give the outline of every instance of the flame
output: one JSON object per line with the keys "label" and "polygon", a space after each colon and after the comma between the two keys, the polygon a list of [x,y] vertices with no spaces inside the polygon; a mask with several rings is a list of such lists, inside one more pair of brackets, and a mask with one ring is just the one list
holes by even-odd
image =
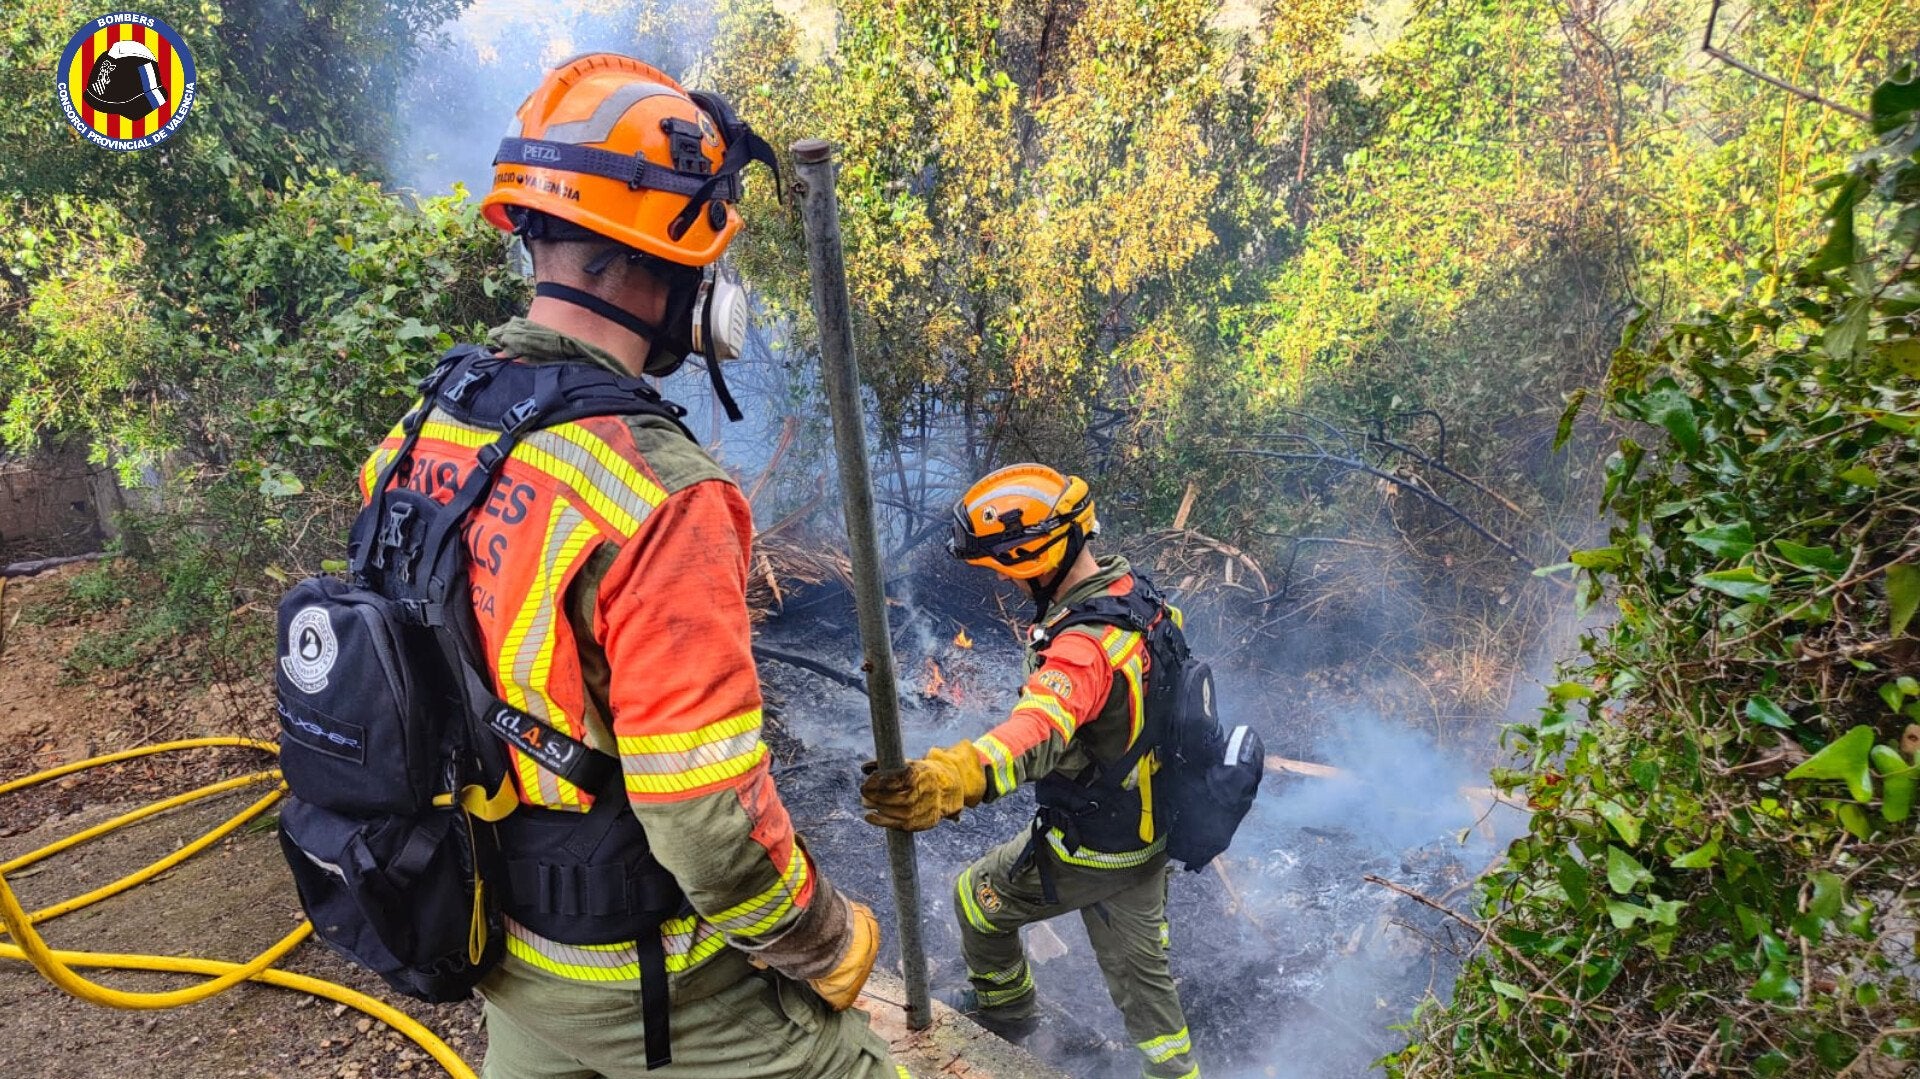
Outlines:
{"label": "flame", "polygon": [[936,660],[929,656],[926,660],[926,675],[922,682],[921,693],[930,698],[938,698],[947,685],[947,681]]}
{"label": "flame", "polygon": [[972,649],[973,645],[973,640],[962,627],[953,640],[953,644],[960,649]]}

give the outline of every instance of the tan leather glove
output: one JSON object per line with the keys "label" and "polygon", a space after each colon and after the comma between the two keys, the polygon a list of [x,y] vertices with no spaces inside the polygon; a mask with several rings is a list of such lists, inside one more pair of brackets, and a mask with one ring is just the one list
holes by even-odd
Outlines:
{"label": "tan leather glove", "polygon": [[865,768],[869,775],[860,789],[867,823],[907,831],[921,831],[980,803],[985,793],[985,770],[972,743],[964,740],[952,746],[930,750],[924,758],[907,761],[901,770],[881,772],[869,761]]}
{"label": "tan leather glove", "polygon": [[856,901],[851,901],[849,942],[844,957],[832,972],[808,983],[835,1011],[843,1011],[853,1004],[868,978],[876,958],[879,939],[879,932],[876,919],[869,907]]}

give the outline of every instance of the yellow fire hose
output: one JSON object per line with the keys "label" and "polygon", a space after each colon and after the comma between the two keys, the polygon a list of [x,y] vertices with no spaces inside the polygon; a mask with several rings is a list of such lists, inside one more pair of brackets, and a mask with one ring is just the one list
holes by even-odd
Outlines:
{"label": "yellow fire hose", "polygon": [[[455,1079],[477,1079],[473,1070],[433,1032],[396,1008],[341,985],[271,968],[312,934],[312,923],[305,921],[270,948],[245,964],[196,958],[51,950],[34,926],[128,890],[168,870],[219,841],[272,807],[285,793],[278,769],[224,780],[147,805],[0,864],[0,929],[17,943],[0,945],[0,959],[25,960],[50,982],[80,1000],[121,1009],[155,1009],[176,1007],[205,1000],[243,981],[256,981],[302,992],[347,1005],[396,1030],[425,1050]],[[275,788],[208,833],[154,863],[101,888],[32,913],[26,912],[6,881],[5,875],[126,825],[193,802],[247,786],[272,783]],[[175,741],[91,758],[0,784],[1,795],[91,768],[158,753],[204,747],[246,747],[277,755],[273,743],[237,737],[211,737]],[[182,989],[158,992],[129,992],[102,985],[77,974],[74,968],[111,968],[208,975],[209,979]]]}

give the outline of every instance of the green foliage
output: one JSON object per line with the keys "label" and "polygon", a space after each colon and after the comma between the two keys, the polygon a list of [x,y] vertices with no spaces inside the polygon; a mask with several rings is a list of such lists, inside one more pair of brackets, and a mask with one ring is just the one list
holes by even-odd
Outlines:
{"label": "green foliage", "polygon": [[42,204],[27,204],[0,237],[0,260],[10,278],[25,284],[13,298],[14,320],[0,319],[0,444],[25,449],[45,437],[81,431],[95,435],[96,461],[104,461],[110,452],[129,457],[153,457],[173,446],[172,403],[149,396],[148,408],[125,408],[123,403],[149,393],[162,378],[164,336],[155,319],[145,244],[129,234],[131,223],[113,206],[81,197],[57,196]]}
{"label": "green foliage", "polygon": [[[1013,421],[1026,445],[1072,459],[1088,404],[1125,370],[1150,383],[1195,355],[1189,332],[1203,333],[1218,296],[1234,288],[1237,273],[1285,251],[1286,205],[1307,151],[1293,106],[1342,78],[1338,41],[1361,4],[1356,0],[1247,4],[1251,25],[1222,27],[1218,0],[1104,0],[1035,4],[988,0],[862,0],[841,4],[826,33],[789,18],[792,5],[736,0],[726,5],[712,71],[777,146],[806,134],[835,140],[844,160],[839,186],[850,278],[867,377],[890,426],[924,393],[998,430]],[[756,224],[735,252],[779,311],[806,311],[806,278],[797,231],[758,195],[748,211]],[[977,466],[992,436],[982,430],[966,449]]]}
{"label": "green foliage", "polygon": [[1903,950],[1915,915],[1906,875],[1920,847],[1910,818],[1917,696],[1910,571],[1920,554],[1920,385],[1905,360],[1920,335],[1920,118],[1903,95],[1911,77],[1873,95],[1882,142],[1829,181],[1828,234],[1796,273],[1709,313],[1677,321],[1651,343],[1637,319],[1612,363],[1608,405],[1647,432],[1622,441],[1608,468],[1604,503],[1617,517],[1608,547],[1576,554],[1591,599],[1610,593],[1619,619],[1586,645],[1587,663],[1535,722],[1509,732],[1526,765],[1507,777],[1538,807],[1531,829],[1485,883],[1480,909],[1494,944],[1464,973],[1452,1002],[1418,1017],[1416,1044],[1386,1061],[1392,1077],[1597,1074],[1833,1075],[1876,1051],[1906,1058],[1911,1042],[1890,1036],[1920,1016]]}
{"label": "green foliage", "polygon": [[[180,527],[184,515],[172,513],[163,515],[132,514],[123,519],[125,543],[146,553],[141,562],[118,558],[82,572],[68,582],[66,597],[48,614],[69,623],[77,620],[89,625],[64,662],[68,675],[83,678],[135,669],[166,653],[173,669],[194,671],[199,677],[229,679],[252,666],[272,643],[273,625],[235,604],[235,583],[256,573],[258,553],[238,528]],[[181,664],[180,657],[190,650],[194,663]]]}
{"label": "green foliage", "polygon": [[80,0],[23,0],[0,9],[0,92],[17,105],[0,118],[0,189],[16,202],[67,194],[112,204],[143,234],[182,242],[206,227],[243,220],[251,214],[253,195],[325,166],[375,174],[391,142],[401,73],[432,30],[462,10],[469,0],[157,0],[138,9],[165,20],[184,36],[197,64],[199,85],[192,115],[175,136],[152,153],[103,153],[70,129],[51,97],[55,68],[70,35],[105,10]]}
{"label": "green foliage", "polygon": [[[62,435],[82,437],[130,483],[137,481],[164,510],[132,523],[127,547],[154,563],[160,582],[129,634],[147,642],[194,627],[223,627],[241,602],[278,589],[289,568],[309,568],[334,553],[355,496],[353,469],[409,398],[412,380],[454,339],[470,339],[524,305],[525,286],[504,268],[500,235],[481,221],[464,194],[419,200],[383,189],[374,178],[390,145],[400,73],[425,35],[464,6],[463,0],[322,0],[291,7],[245,0],[200,0],[151,8],[186,36],[200,70],[196,107],[179,134],[155,151],[118,155],[84,144],[50,107],[12,109],[0,123],[0,187],[19,209],[0,235],[0,445],[20,452]],[[42,101],[67,35],[97,13],[62,0],[38,0],[0,14],[1,83],[23,101]],[[117,643],[101,656],[131,656]]]}
{"label": "green foliage", "polygon": [[200,434],[256,486],[274,476],[262,494],[290,496],[307,487],[347,487],[342,478],[412,400],[413,384],[455,340],[474,340],[525,302],[526,287],[504,264],[499,233],[482,222],[462,191],[413,203],[395,198],[372,183],[328,170],[264,203],[259,218],[221,238],[216,248],[181,275],[185,345],[211,361],[194,373],[193,401],[207,415]]}

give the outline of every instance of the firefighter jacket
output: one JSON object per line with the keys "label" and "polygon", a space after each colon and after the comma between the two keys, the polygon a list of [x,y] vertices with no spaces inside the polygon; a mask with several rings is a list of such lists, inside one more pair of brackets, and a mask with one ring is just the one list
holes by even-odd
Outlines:
{"label": "firefighter jacket", "polygon": [[[533,432],[512,451],[489,498],[466,525],[474,610],[495,690],[505,702],[621,760],[628,797],[659,862],[678,880],[696,914],[669,920],[662,929],[673,995],[689,995],[691,979],[711,990],[747,973],[746,953],[796,979],[818,978],[834,970],[850,941],[848,904],[819,873],[797,836],[770,776],[745,593],[752,525],[748,504],[726,471],[670,423],[654,417],[593,417]],[[575,946],[547,939],[508,918],[508,956],[550,973],[579,981],[637,986],[641,974],[634,941]],[[494,433],[430,416],[404,482],[446,502]],[[625,374],[610,353],[518,317],[491,332],[487,341],[498,353],[530,363],[586,360]],[[592,797],[509,749],[522,805],[564,812],[585,812]],[[363,496],[402,440],[397,427],[363,467]]]}
{"label": "firefighter jacket", "polygon": [[[1098,560],[1099,571],[1056,600],[1050,619],[1034,628],[1038,644],[1027,651],[1025,684],[1009,718],[973,742],[987,772],[986,801],[1004,796],[1021,784],[1056,772],[1074,778],[1124,756],[1145,723],[1145,689],[1150,657],[1142,634],[1118,627],[1083,623],[1049,635],[1048,626],[1065,617],[1071,607],[1101,595],[1127,595],[1135,582],[1125,557],[1109,556]],[[1165,848],[1165,837],[1154,825],[1151,780],[1159,761],[1149,752],[1126,779],[1126,785],[1142,793],[1139,849],[1122,853],[1069,847],[1060,828],[1048,829],[1046,837],[1059,859],[1070,864],[1123,869],[1148,862]],[[1170,605],[1169,611],[1178,623],[1181,613]]]}

